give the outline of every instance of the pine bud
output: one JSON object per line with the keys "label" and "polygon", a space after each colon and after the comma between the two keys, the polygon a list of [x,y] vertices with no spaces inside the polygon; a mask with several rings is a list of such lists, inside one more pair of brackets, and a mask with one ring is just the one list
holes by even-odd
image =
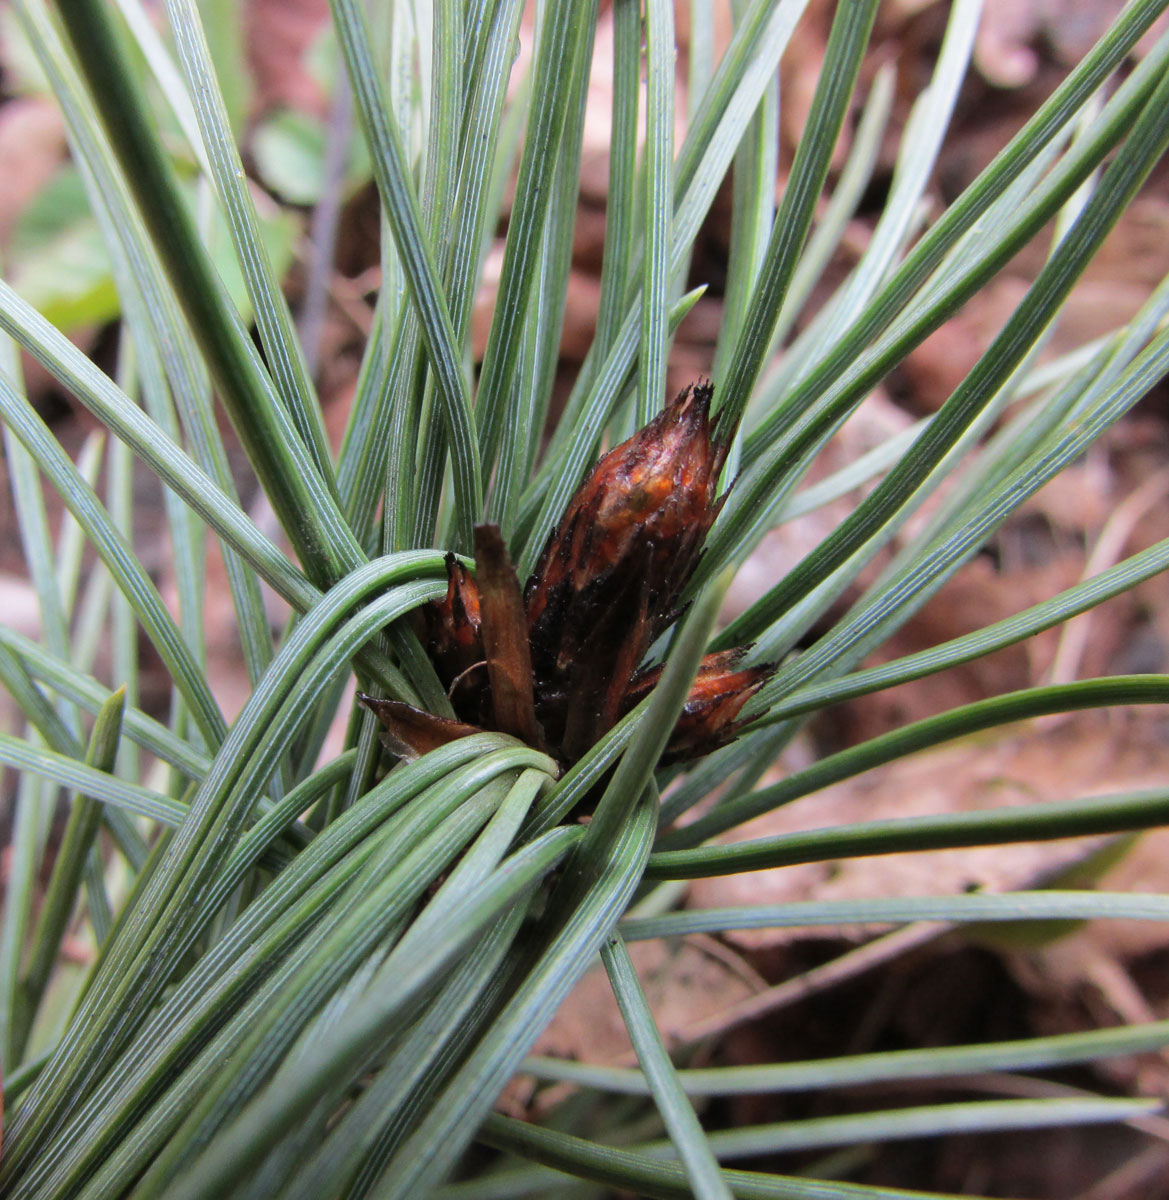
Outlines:
{"label": "pine bud", "polygon": [[[661,759],[664,764],[686,760],[707,754],[732,742],[743,726],[737,718],[746,703],[772,674],[774,669],[771,664],[735,669],[747,648],[741,647],[708,655],[704,658]],[[657,684],[662,668],[656,667],[638,674],[626,694],[626,711],[631,709]]]}
{"label": "pine bud", "polygon": [[482,669],[485,659],[481,629],[480,596],[476,581],[453,553],[446,556],[448,585],[445,597],[422,606],[421,610],[426,648],[441,681],[457,698],[457,708],[478,720],[487,683],[486,671]]}
{"label": "pine bud", "polygon": [[[444,598],[422,607],[422,622],[428,651],[450,696],[458,721],[434,718],[396,702],[366,702],[382,719],[395,746],[418,752],[480,728],[501,730],[552,753],[563,765],[574,763],[656,684],[661,670],[640,668],[654,640],[678,617],[678,601],[699,560],[704,542],[722,504],[716,493],[731,434],[710,419],[711,385],[688,387],[645,427],[601,458],[577,491],[547,541],[521,597],[504,541],[495,526],[477,526],[474,579],[453,555],[447,557],[448,587]],[[696,757],[731,742],[741,729],[740,710],[771,673],[771,666],[737,669],[741,649],[706,656],[663,756],[665,762]]]}
{"label": "pine bud", "polygon": [[709,412],[713,389],[707,384],[686,389],[646,426],[602,458],[578,490],[546,543],[525,591],[539,717],[552,742],[562,741],[570,759],[578,757],[619,718],[626,687],[652,642],[677,614],[676,601],[698,562],[705,537],[720,508],[715,494],[728,443],[714,432]]}

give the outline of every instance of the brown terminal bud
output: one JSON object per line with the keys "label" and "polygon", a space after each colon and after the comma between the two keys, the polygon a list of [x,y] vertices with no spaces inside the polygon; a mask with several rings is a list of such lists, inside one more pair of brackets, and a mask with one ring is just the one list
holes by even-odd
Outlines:
{"label": "brown terminal bud", "polygon": [[[417,754],[482,728],[505,732],[552,754],[565,766],[576,761],[657,684],[661,668],[638,670],[653,642],[678,615],[678,601],[699,560],[704,542],[722,504],[717,491],[732,432],[709,415],[713,389],[708,382],[683,390],[652,422],[598,460],[550,534],[522,594],[500,529],[487,524],[475,527],[475,577],[452,555],[447,556],[448,587],[444,597],[421,608],[422,629],[430,656],[451,699],[457,721],[434,716],[397,701],[362,700],[385,724],[388,741],[402,754]],[[665,763],[703,755],[732,741],[741,728],[740,711],[771,673],[769,665],[738,669],[742,650],[709,655],[704,659],[662,759]]]}
{"label": "brown terminal bud", "polygon": [[561,519],[548,538],[525,591],[539,719],[553,742],[565,738],[569,758],[577,757],[616,721],[628,682],[655,638],[675,616],[677,599],[696,566],[707,533],[720,508],[716,493],[729,439],[716,432],[709,411],[714,388],[705,384],[685,389],[652,421],[601,459],[574,495]]}

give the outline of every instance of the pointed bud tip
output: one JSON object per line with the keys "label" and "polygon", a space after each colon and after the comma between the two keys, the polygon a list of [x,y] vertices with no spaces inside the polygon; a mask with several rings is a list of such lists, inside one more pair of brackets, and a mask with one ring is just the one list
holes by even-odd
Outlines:
{"label": "pointed bud tip", "polygon": [[663,757],[665,764],[703,756],[734,741],[745,726],[739,715],[749,699],[758,692],[775,671],[775,665],[771,663],[736,669],[747,648],[740,647],[706,656],[690,690]]}

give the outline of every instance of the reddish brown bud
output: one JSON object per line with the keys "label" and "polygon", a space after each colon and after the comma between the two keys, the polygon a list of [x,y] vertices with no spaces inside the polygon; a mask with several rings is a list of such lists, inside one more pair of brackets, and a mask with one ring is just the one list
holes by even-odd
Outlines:
{"label": "reddish brown bud", "polygon": [[[643,429],[601,458],[578,490],[547,541],[522,596],[500,530],[480,525],[475,530],[476,575],[473,579],[453,555],[447,557],[448,587],[443,599],[424,606],[422,616],[427,648],[460,720],[443,720],[397,702],[364,701],[380,716],[394,745],[411,754],[482,728],[506,732],[555,755],[565,765],[576,761],[656,684],[660,670],[637,670],[654,640],[677,616],[679,599],[698,562],[705,538],[722,504],[716,492],[732,432],[710,418],[711,385],[688,387]],[[690,758],[725,745],[737,735],[741,709],[771,672],[769,666],[736,670],[741,650],[706,657],[665,752],[664,762]]]}
{"label": "reddish brown bud", "polygon": [[[667,609],[695,567],[703,541],[718,511],[715,492],[728,447],[727,439],[714,436],[709,411],[714,388],[708,384],[687,388],[646,426],[601,459],[578,490],[546,543],[525,591],[529,625],[536,630],[563,591],[578,595],[634,559],[644,572],[654,601],[667,598]],[[645,546],[651,548],[647,560],[638,553]]]}
{"label": "reddish brown bud", "polygon": [[[737,719],[747,701],[773,673],[775,666],[768,664],[735,670],[744,653],[743,647],[708,655],[703,659],[662,758],[663,763],[682,761],[707,754],[733,741],[743,726]],[[632,709],[658,682],[662,668],[654,668],[639,674],[626,694],[624,711]]]}
{"label": "reddish brown bud", "polygon": [[453,554],[447,554],[448,589],[444,597],[421,607],[425,633],[426,647],[445,688],[459,692],[464,703],[478,717],[479,697],[486,687],[486,673],[474,669],[486,663],[481,632],[480,594],[476,581]]}
{"label": "reddish brown bud", "polygon": [[547,541],[525,590],[539,720],[553,743],[562,743],[571,762],[616,722],[629,679],[655,638],[675,616],[675,602],[697,563],[707,533],[720,507],[715,494],[727,450],[727,439],[715,435],[709,413],[713,388],[703,385],[686,389],[643,429],[601,458],[579,489]]}

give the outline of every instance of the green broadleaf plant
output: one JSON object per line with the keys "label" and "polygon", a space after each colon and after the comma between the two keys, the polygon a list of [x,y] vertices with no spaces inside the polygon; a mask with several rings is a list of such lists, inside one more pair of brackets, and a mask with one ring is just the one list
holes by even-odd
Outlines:
{"label": "green broadleaf plant", "polygon": [[[62,109],[83,204],[23,254],[99,237],[123,320],[116,377],[107,377],[13,287],[0,281],[0,421],[29,578],[40,601],[40,640],[0,627],[0,679],[28,724],[0,741],[0,761],[19,773],[0,937],[0,1051],[6,1095],[0,1190],[12,1199],[556,1195],[580,1180],[650,1196],[893,1197],[904,1191],[725,1167],[732,1159],[913,1136],[1140,1119],[1156,1103],[1088,1095],[877,1111],[733,1131],[705,1128],[700,1096],[1077,1064],[1169,1045],[1167,1024],[991,1044],[703,1071],[675,1067],[635,973],[626,942],[760,927],[1169,917],[1165,898],[1074,891],[881,899],[673,912],[673,880],[869,854],[1146,830],[1169,822],[1164,789],[709,844],[759,814],[917,750],[1049,713],[1169,702],[1169,676],[1126,676],[1030,689],[942,713],[816,763],[778,783],[757,784],[803,719],[826,705],[935,672],[1028,638],[1166,569],[1169,547],[1157,545],[1014,617],[878,668],[861,665],[1033,492],[1081,453],[1169,371],[1169,282],[1108,338],[1038,370],[1034,362],[1072,287],[1169,144],[1169,33],[1128,70],[1130,54],[1169,0],[1134,0],[1003,151],[944,212],[921,229],[922,200],[974,45],[979,0],[954,0],[935,75],[905,126],[886,212],[858,266],[816,314],[803,309],[870,177],[892,96],[888,70],[857,92],[878,1],[838,2],[807,126],[776,204],[778,69],[807,0],[734,0],[731,43],[713,60],[713,0],[692,0],[687,132],[674,144],[674,5],[666,0],[544,3],[527,31],[521,0],[331,1],[335,35],[382,208],[381,290],[343,444],[334,456],[287,303],[237,142],[248,85],[236,61],[219,77],[202,17],[222,22],[227,5],[168,0],[161,37],[137,0],[12,0],[13,17]],[[694,239],[728,170],[735,192],[724,318],[715,357],[715,407],[742,424],[724,470],[731,494],[714,527],[682,621],[661,643],[662,681],[569,769],[505,734],[475,733],[385,771],[375,718],[355,709],[339,757],[320,762],[320,747],[356,689],[452,715],[409,615],[445,591],[443,552],[469,553],[476,523],[497,521],[524,573],[596,457],[662,408],[670,338],[701,292],[684,293]],[[812,488],[803,479],[818,453],[880,380],[1055,218],[1048,262],[984,355],[935,416]],[[589,69],[598,19],[612,21],[614,89],[600,314],[592,347],[545,441],[571,254]],[[779,662],[738,741],[686,767],[656,766],[704,651],[753,642],[748,662]],[[660,1120],[638,1144],[608,1145],[580,1127],[538,1129],[491,1113],[501,1088],[516,1071],[598,1092],[622,1092]],[[525,1057],[560,1002],[600,956],[641,1065],[619,1070]],[[720,634],[717,608],[730,574],[772,528],[869,480],[877,484],[847,520]],[[222,550],[252,695],[229,725],[210,690],[203,608],[208,534]],[[25,396],[17,350],[27,351],[109,431],[73,462]],[[135,456],[161,481],[177,608],[169,608],[134,545],[130,486]],[[920,535],[808,646],[810,629],[943,480],[954,488]],[[497,303],[480,372],[470,369],[470,313],[511,172],[516,172]],[[259,530],[235,493],[211,389],[230,419],[295,559]],[[164,721],[142,708],[137,640],[146,637],[173,684]],[[473,1141],[507,1154],[502,1171],[447,1182]],[[76,303],[91,319],[114,311],[87,271]],[[259,584],[289,604],[288,627],[274,638]],[[276,175],[292,161],[269,127],[259,158]],[[59,960],[70,930],[93,946],[84,970]],[[854,111],[859,116],[848,160],[833,174],[835,148]],[[48,838],[60,789],[72,797],[63,839]],[[45,485],[68,513],[54,542]],[[514,53],[519,36],[535,39],[526,77]],[[182,181],[165,138],[186,140]],[[54,275],[52,318],[72,311]],[[321,175],[297,199],[346,184]],[[79,569],[87,544],[99,560],[84,586]],[[673,822],[718,792],[696,822]]]}

